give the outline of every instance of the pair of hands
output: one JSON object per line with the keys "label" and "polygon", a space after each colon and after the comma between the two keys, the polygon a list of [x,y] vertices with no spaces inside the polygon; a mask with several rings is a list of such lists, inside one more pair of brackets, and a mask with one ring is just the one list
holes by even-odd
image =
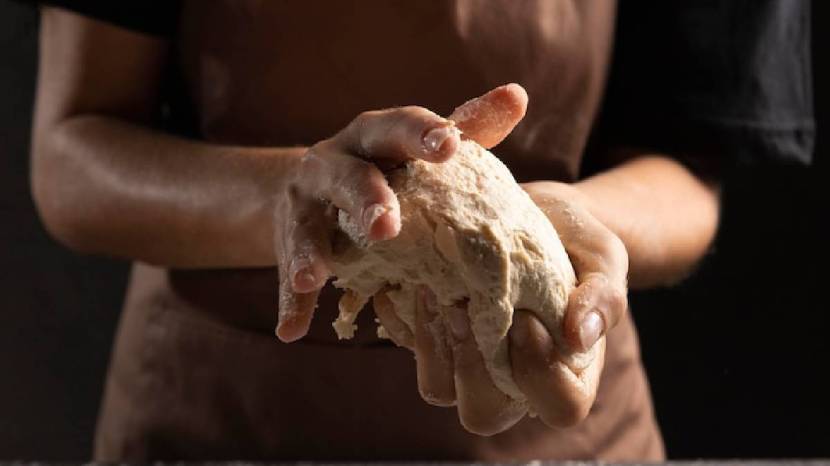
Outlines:
{"label": "pair of hands", "polygon": [[[294,179],[283,193],[275,231],[275,247],[281,282],[277,336],[288,343],[306,335],[320,290],[330,276],[331,236],[336,226],[334,211],[341,208],[361,221],[368,239],[383,240],[396,236],[400,229],[400,207],[381,170],[412,158],[440,163],[452,157],[460,143],[458,130],[487,149],[501,142],[524,116],[528,97],[521,87],[512,83],[495,89],[458,107],[447,120],[421,107],[404,107],[363,113],[335,136],[314,145],[298,161]],[[563,325],[564,336],[572,347],[582,351],[599,344],[599,358],[577,375],[565,366],[547,329],[531,312],[516,309],[509,335],[509,347],[514,379],[541,420],[551,426],[570,426],[585,417],[593,403],[604,361],[605,333],[614,326],[627,307],[626,278],[628,270],[628,257],[622,241],[588,212],[587,202],[575,187],[560,182],[534,182],[522,186],[555,226],[577,274],[578,287],[571,293]],[[426,402],[440,406],[457,406],[461,423],[471,432],[488,436],[508,429],[525,415],[525,408],[497,389],[491,380],[470,328],[466,310],[460,307],[445,319],[437,313],[434,297],[427,289],[419,296],[414,333],[396,317],[391,301],[381,292],[373,298],[377,316],[397,344],[411,349],[416,355],[419,391]]]}

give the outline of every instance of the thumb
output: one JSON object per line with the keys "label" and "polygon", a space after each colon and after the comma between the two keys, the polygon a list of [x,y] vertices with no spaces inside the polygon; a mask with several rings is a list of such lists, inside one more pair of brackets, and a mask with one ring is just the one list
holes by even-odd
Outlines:
{"label": "thumb", "polygon": [[511,83],[496,88],[479,97],[473,99],[456,108],[449,118],[455,122],[457,127],[469,138],[486,148],[492,148],[506,138],[525,115],[528,102],[528,96],[524,88],[517,84]]}

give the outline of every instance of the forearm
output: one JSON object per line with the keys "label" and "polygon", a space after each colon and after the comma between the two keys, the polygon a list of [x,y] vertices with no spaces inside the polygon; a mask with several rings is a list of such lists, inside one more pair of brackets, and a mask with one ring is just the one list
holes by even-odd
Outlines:
{"label": "forearm", "polygon": [[275,264],[273,240],[274,215],[279,211],[277,194],[302,152],[300,148],[268,149],[219,146],[177,138],[120,120],[101,116],[76,116],[61,121],[42,134],[36,134],[33,155],[32,178],[34,195],[40,213],[47,227],[59,240],[80,251],[121,257],[174,267],[227,267],[266,266]]}
{"label": "forearm", "polygon": [[718,187],[703,181],[679,163],[669,158],[656,155],[644,155],[624,163],[612,169],[574,184],[590,212],[621,238],[627,249],[630,263],[629,280],[631,288],[645,288],[676,283],[686,277],[706,252],[716,233],[719,215],[719,200]]}

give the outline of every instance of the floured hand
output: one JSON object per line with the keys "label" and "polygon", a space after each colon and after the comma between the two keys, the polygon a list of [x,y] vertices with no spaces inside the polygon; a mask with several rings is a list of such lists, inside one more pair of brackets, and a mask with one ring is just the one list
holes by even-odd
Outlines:
{"label": "floured hand", "polygon": [[[358,235],[350,235],[359,246],[341,256],[335,253],[335,268],[341,285],[353,291],[344,297],[337,331],[347,337],[356,311],[387,282],[395,288],[376,294],[375,307],[386,332],[399,344],[412,348],[417,354],[419,387],[426,401],[440,405],[457,404],[462,422],[470,431],[488,435],[506,429],[524,415],[528,404],[552,425],[570,424],[583,417],[593,400],[604,352],[604,340],[586,346],[584,338],[573,345],[563,321],[569,294],[574,285],[573,271],[548,220],[518,187],[505,167],[473,142],[463,142],[455,156],[444,166],[430,166],[415,161],[411,174],[389,176],[403,203],[401,211],[432,218],[408,219],[400,237],[392,241],[372,244]],[[466,135],[492,146],[505,137],[525,112],[526,94],[516,85],[499,88],[458,108],[451,118]],[[507,334],[513,316],[517,335],[532,335],[531,342],[509,350]],[[540,394],[537,386],[557,382],[547,394]],[[597,340],[605,326],[593,321]],[[350,218],[341,214],[341,225],[349,229]],[[547,362],[536,370],[524,371],[538,361]],[[532,309],[531,313],[513,312],[513,307]],[[473,213],[466,220],[458,218],[466,211]],[[416,283],[429,285],[416,293]],[[426,196],[431,197],[432,204],[420,202]],[[539,329],[550,329],[537,336]]]}

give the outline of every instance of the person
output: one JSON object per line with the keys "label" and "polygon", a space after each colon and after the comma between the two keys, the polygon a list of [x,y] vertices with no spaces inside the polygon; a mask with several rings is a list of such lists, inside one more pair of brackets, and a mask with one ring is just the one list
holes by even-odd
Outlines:
{"label": "person", "polygon": [[[625,22],[627,6],[620,6],[620,41],[612,54],[617,7],[611,0],[362,2],[266,2],[254,1],[98,3],[64,0],[42,6],[40,58],[32,152],[32,192],[46,228],[70,249],[134,260],[101,410],[93,457],[101,462],[175,459],[354,459],[460,460],[599,459],[617,461],[658,461],[665,457],[626,299],[627,289],[672,285],[687,276],[706,252],[718,227],[720,174],[732,161],[767,157],[800,161],[810,152],[809,61],[801,60],[805,2],[760,2],[739,16],[752,27],[735,27],[738,7],[697,5],[680,17],[656,1],[641,20],[674,29],[679,42],[648,35]],[[371,313],[363,312],[354,341],[337,341],[331,328],[337,294],[328,285],[332,212],[341,209],[361,219],[367,236],[379,242],[399,234],[400,214],[382,170],[411,158],[440,163],[452,157],[459,138],[451,126],[498,154],[557,229],[578,275],[563,326],[570,346],[583,349],[604,341],[606,353],[577,380],[560,377],[550,334],[529,311],[516,310],[508,338],[514,377],[538,417],[518,417],[490,380],[464,322],[442,322],[425,302],[419,307],[415,332],[402,348],[374,336]],[[377,317],[391,328],[389,303],[376,299]]]}

